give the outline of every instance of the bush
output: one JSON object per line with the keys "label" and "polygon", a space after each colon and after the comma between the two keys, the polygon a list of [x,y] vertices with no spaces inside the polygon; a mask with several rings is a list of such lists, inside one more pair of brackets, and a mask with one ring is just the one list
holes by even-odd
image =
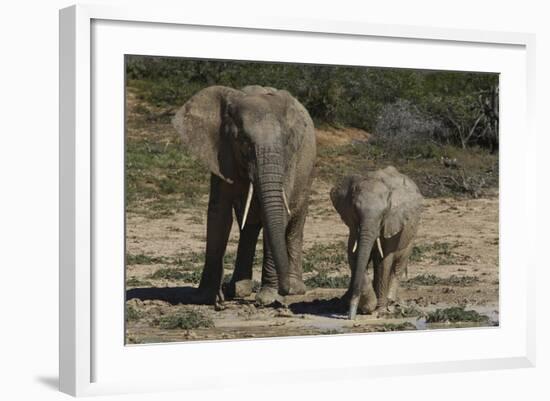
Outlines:
{"label": "bush", "polygon": [[470,286],[478,282],[479,282],[479,278],[474,276],[460,276],[452,275],[447,278],[443,278],[436,276],[432,274],[420,274],[406,281],[407,284],[426,286],[442,285],[449,286],[459,286],[461,287]]}
{"label": "bush", "polygon": [[452,307],[444,309],[437,309],[433,312],[428,313],[426,321],[429,323],[434,323],[449,322],[453,323],[458,322],[474,322],[481,323],[489,321],[488,317],[480,314],[474,310],[465,310],[465,307],[461,307]]}
{"label": "bush", "polygon": [[210,328],[214,327],[214,322],[208,317],[197,311],[189,310],[191,311],[181,311],[170,315],[164,316],[159,319],[159,327],[162,329],[183,329],[187,330],[199,328]]}
{"label": "bush", "polygon": [[182,281],[195,284],[199,283],[201,279],[201,271],[196,270],[194,271],[187,271],[181,268],[162,268],[157,270],[148,277],[151,279],[161,279],[173,281]]}
{"label": "bush", "polygon": [[320,273],[316,275],[305,280],[305,286],[312,288],[347,288],[349,285],[350,277],[346,275],[342,276],[329,276],[325,273]]}
{"label": "bush", "polygon": [[135,306],[126,304],[125,306],[125,310],[126,314],[125,315],[125,319],[127,322],[131,321],[135,321],[140,319],[144,316],[144,312],[137,309]]}
{"label": "bush", "polygon": [[376,136],[376,142],[402,157],[415,157],[432,158],[437,156],[434,146],[430,141],[437,137],[442,135],[441,132],[445,129],[441,123],[422,112],[408,100],[398,99],[396,102],[385,105],[382,109],[378,117],[375,130]]}
{"label": "bush", "polygon": [[211,85],[223,85],[237,88],[254,84],[288,90],[304,105],[316,123],[355,127],[371,132],[375,131],[386,137],[398,139],[428,135],[443,142],[467,146],[475,144],[495,150],[498,146],[498,74],[483,73],[430,71],[386,68],[230,61],[218,61],[142,56],[126,56],[126,74],[128,85],[136,89],[141,98],[158,107],[173,108],[181,106],[188,98],[201,89]]}

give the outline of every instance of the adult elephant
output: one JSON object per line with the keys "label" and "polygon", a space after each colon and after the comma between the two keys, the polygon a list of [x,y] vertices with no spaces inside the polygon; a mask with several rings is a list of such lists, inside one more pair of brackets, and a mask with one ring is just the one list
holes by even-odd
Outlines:
{"label": "adult elephant", "polygon": [[302,278],[301,258],[303,229],[306,217],[316,151],[316,144],[313,123],[306,109],[287,91],[258,86],[248,86],[239,90],[222,86],[212,86],[202,90],[189,99],[174,116],[173,125],[190,151],[209,166],[211,173],[207,223],[207,238],[205,264],[199,287],[201,298],[208,303],[222,302],[225,297],[222,289],[223,273],[223,258],[233,220],[233,209],[241,229],[234,272],[224,294],[232,296],[243,297],[252,294],[252,266],[260,229],[264,228],[263,259],[261,287],[256,296],[257,303],[268,304],[281,300],[284,295],[306,293]]}
{"label": "adult elephant", "polygon": [[[332,189],[330,194],[332,202],[344,222],[349,228],[348,251],[348,259],[352,272],[349,290],[343,297],[344,301],[349,302],[349,318],[354,319],[358,310],[367,313],[387,307],[389,300],[396,300],[400,276],[406,270],[419,223],[421,207],[423,197],[413,181],[391,166],[384,169],[368,173],[364,176],[347,176]],[[372,260],[374,268],[374,289],[367,273],[367,264]]]}

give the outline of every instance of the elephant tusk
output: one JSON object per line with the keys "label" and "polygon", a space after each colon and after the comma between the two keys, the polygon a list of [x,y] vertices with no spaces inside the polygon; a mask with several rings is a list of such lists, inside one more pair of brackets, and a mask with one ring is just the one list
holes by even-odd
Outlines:
{"label": "elephant tusk", "polygon": [[283,188],[282,193],[283,201],[289,216],[290,216],[291,213],[290,210],[285,193],[284,189]]}
{"label": "elephant tusk", "polygon": [[381,244],[380,238],[378,237],[376,241],[377,243],[378,249],[382,258],[384,258],[384,256]]}
{"label": "elephant tusk", "polygon": [[355,320],[357,313],[358,305],[359,301],[359,297],[354,297],[350,302],[350,308],[349,306],[348,316],[349,320]]}
{"label": "elephant tusk", "polygon": [[253,194],[253,186],[252,181],[249,186],[249,188],[246,203],[242,221],[241,226],[241,230],[243,230],[245,225],[250,206]]}
{"label": "elephant tusk", "polygon": [[356,253],[355,252],[357,249],[357,239],[354,243],[352,251],[352,253]]}

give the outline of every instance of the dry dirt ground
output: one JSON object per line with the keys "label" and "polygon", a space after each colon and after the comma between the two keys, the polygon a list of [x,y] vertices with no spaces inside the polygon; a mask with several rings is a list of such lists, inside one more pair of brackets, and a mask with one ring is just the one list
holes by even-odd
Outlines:
{"label": "dry dirt ground", "polygon": [[[249,299],[226,301],[223,309],[186,303],[200,276],[205,245],[206,208],[202,206],[184,210],[171,217],[152,219],[131,213],[127,213],[127,312],[126,323],[128,344],[138,343],[343,333],[498,325],[499,278],[498,267],[498,195],[490,198],[463,200],[444,198],[425,200],[422,220],[407,278],[403,278],[399,302],[393,311],[380,316],[361,315],[354,321],[347,320],[344,311],[335,299],[346,291],[343,284],[330,288],[311,288],[305,296],[287,296],[287,306],[261,308],[254,305],[254,293]],[[346,228],[334,211],[329,199],[329,185],[319,181],[313,184],[314,191],[305,230],[304,252],[312,263],[303,275],[305,279],[315,277],[321,270],[330,278],[341,278],[341,284],[350,273],[345,258]],[[433,324],[428,316],[436,310],[457,306],[476,311],[488,320],[481,322],[455,321],[443,318]],[[234,223],[228,247],[224,273],[230,276],[238,239],[238,228]],[[254,271],[254,280],[260,280],[261,258],[257,256]],[[189,316],[200,321],[188,323]],[[261,246],[256,253],[261,255]]]}

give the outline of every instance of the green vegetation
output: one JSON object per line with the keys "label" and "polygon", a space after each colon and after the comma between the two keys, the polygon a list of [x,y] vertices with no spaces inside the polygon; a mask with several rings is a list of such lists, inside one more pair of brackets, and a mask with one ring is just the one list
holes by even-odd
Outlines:
{"label": "green vegetation", "polygon": [[133,287],[140,287],[151,286],[151,282],[150,281],[142,280],[136,277],[129,277],[126,281],[126,286]]}
{"label": "green vegetation", "polygon": [[444,309],[437,309],[433,312],[428,313],[426,321],[429,323],[434,323],[449,322],[453,323],[458,322],[476,322],[480,323],[488,321],[488,317],[480,314],[473,310],[465,310],[464,306],[459,307],[452,307]]}
{"label": "green vegetation", "polygon": [[[424,196],[429,197],[455,196],[474,197],[480,197],[486,189],[498,187],[498,155],[489,153],[484,148],[472,147],[465,149],[450,145],[441,145],[430,141],[426,141],[407,148],[408,155],[401,155],[403,150],[399,146],[370,140],[366,142],[353,142],[347,145],[333,146],[322,146],[318,147],[317,172],[318,177],[327,182],[334,183],[344,175],[355,174],[362,174],[370,170],[393,165],[416,182]],[[448,168],[443,165],[442,160],[457,160],[458,168]]]}
{"label": "green vegetation", "polygon": [[204,252],[196,252],[193,251],[180,255],[171,261],[173,264],[184,267],[189,266],[189,268],[193,268],[200,267],[204,264]]}
{"label": "green vegetation", "polygon": [[[158,280],[181,281],[196,284],[200,282],[201,274],[204,264],[204,252],[189,252],[173,257],[159,257],[142,254],[127,254],[126,257],[128,265],[147,265],[162,264],[165,266],[158,269],[148,276],[147,279]],[[146,281],[133,277],[129,277],[126,283],[129,286],[144,286],[151,285],[150,281]],[[236,252],[227,252],[224,258],[224,262],[227,266],[232,268],[235,264],[236,256]],[[257,267],[259,267],[258,263],[261,263],[260,257],[256,257],[254,262]],[[230,280],[230,274],[225,279]],[[257,253],[261,254],[261,247]]]}
{"label": "green vegetation", "polygon": [[158,321],[159,327],[162,329],[183,329],[187,330],[201,328],[210,328],[214,327],[214,322],[208,317],[198,311],[190,310],[188,311],[179,311],[175,313],[161,317]]}
{"label": "green vegetation", "polygon": [[338,242],[331,244],[315,244],[305,252],[302,260],[304,272],[310,272],[315,271],[320,272],[324,272],[332,270],[336,270],[339,268],[348,268],[346,251],[347,247],[343,242]]}
{"label": "green vegetation", "polygon": [[[126,260],[128,265],[142,265],[161,264],[178,266],[186,270],[191,270],[201,268],[204,263],[204,253],[200,252],[189,252],[173,258],[167,257],[159,257],[142,254],[131,254],[127,253]],[[230,258],[234,258],[233,254],[229,253],[227,257]]]}
{"label": "green vegetation", "polygon": [[421,274],[410,279],[406,281],[406,285],[407,284],[427,286],[442,285],[449,286],[469,286],[479,282],[479,278],[474,276],[460,276],[452,275],[447,278],[443,278],[436,276],[432,274]]}
{"label": "green vegetation", "polygon": [[208,193],[208,172],[177,143],[157,141],[153,138],[135,140],[128,140],[126,144],[126,198],[128,210],[145,214],[151,217],[167,217],[180,210],[199,204],[203,196]]}
{"label": "green vegetation", "polygon": [[321,272],[316,275],[305,280],[305,286],[312,288],[346,288],[349,286],[350,278],[348,275],[343,276],[328,276],[325,272]]}
{"label": "green vegetation", "polygon": [[159,257],[142,254],[126,254],[126,263],[129,265],[145,265],[154,264],[167,263],[167,258],[163,257]]}
{"label": "green vegetation", "polygon": [[[214,61],[141,56],[126,56],[126,69],[128,85],[138,91],[139,97],[156,107],[177,107],[202,88],[215,84],[236,87],[251,85],[270,86],[288,90],[307,108],[315,122],[341,126],[350,126],[364,129],[370,132],[378,131],[387,138],[399,137],[403,131],[422,136],[428,135],[445,143],[454,143],[463,147],[472,144],[495,148],[498,142],[498,74],[452,72],[364,67],[311,65],[282,63],[266,63],[243,61]],[[385,116],[391,116],[392,124],[384,124]],[[155,115],[148,115],[148,119],[160,119]]]}
{"label": "green vegetation", "polygon": [[126,304],[125,309],[125,319],[128,323],[128,321],[133,321],[138,320],[144,317],[144,312],[139,310],[132,305],[130,305]]}
{"label": "green vegetation", "polygon": [[398,318],[419,317],[424,315],[424,312],[423,312],[415,306],[413,305],[397,305],[394,309],[391,314],[391,317]]}
{"label": "green vegetation", "polygon": [[399,331],[412,330],[416,330],[416,329],[415,325],[409,322],[405,322],[401,323],[386,323],[382,325],[375,328],[376,331],[383,332]]}
{"label": "green vegetation", "polygon": [[410,259],[412,262],[419,262],[426,258],[437,262],[441,265],[450,264],[459,264],[470,260],[470,256],[456,253],[454,250],[462,245],[460,242],[452,244],[447,242],[435,242],[431,244],[421,244],[414,246]]}
{"label": "green vegetation", "polygon": [[182,281],[189,283],[198,284],[201,278],[201,270],[190,271],[180,268],[162,268],[157,270],[149,276],[149,278],[158,280],[158,279]]}

